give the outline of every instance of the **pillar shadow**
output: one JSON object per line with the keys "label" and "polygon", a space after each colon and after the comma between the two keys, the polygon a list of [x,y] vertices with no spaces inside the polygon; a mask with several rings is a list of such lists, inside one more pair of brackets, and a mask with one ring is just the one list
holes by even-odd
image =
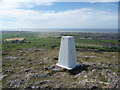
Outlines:
{"label": "pillar shadow", "polygon": [[71,70],[69,70],[67,71],[71,74],[69,75],[75,75],[80,73],[85,70],[86,71],[89,69],[87,68],[91,65],[80,64],[79,63],[76,67]]}

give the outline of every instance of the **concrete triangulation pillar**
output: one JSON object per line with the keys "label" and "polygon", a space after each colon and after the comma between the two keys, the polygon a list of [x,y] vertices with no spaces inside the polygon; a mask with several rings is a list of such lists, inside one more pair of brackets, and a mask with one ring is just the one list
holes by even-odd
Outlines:
{"label": "concrete triangulation pillar", "polygon": [[60,49],[59,54],[57,66],[65,68],[69,70],[73,69],[77,64],[76,51],[75,45],[75,41],[73,36],[62,36],[61,41]]}

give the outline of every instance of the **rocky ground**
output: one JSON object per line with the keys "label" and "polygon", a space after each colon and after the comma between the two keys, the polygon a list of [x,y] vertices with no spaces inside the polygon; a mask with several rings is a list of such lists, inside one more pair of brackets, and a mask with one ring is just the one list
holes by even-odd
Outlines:
{"label": "rocky ground", "polygon": [[27,48],[29,49],[24,49],[8,51],[2,53],[3,56],[2,61],[2,66],[3,72],[0,73],[2,75],[0,78],[1,81],[2,79],[3,87],[4,88],[27,88],[25,89],[34,88],[88,88],[92,89],[97,88],[119,88],[118,81],[119,78],[118,73],[118,53],[116,52],[91,52],[77,51],[78,66],[74,69],[70,71],[63,69],[56,71],[55,71],[50,68],[55,67],[57,67],[55,65],[57,62],[58,58],[58,50],[49,50],[38,48]]}

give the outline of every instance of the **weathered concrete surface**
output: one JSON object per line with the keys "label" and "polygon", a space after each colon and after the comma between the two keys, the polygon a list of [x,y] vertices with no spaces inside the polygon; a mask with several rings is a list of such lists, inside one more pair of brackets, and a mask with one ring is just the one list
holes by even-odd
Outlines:
{"label": "weathered concrete surface", "polygon": [[73,69],[77,64],[76,51],[74,37],[72,36],[63,36],[61,39],[61,43],[60,48],[58,61],[57,65],[64,68],[69,69]]}

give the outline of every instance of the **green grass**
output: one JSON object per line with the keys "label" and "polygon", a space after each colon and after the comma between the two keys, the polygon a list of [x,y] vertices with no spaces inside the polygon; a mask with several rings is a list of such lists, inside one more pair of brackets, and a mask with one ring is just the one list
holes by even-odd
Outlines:
{"label": "green grass", "polygon": [[106,77],[101,74],[99,74],[98,80],[105,82],[107,82],[107,79],[105,78]]}
{"label": "green grass", "polygon": [[15,31],[17,32],[10,32],[12,33],[8,32],[3,32],[2,34],[2,38],[3,40],[7,38],[22,37],[23,37],[27,38],[36,36],[38,33],[36,32],[19,32]]}
{"label": "green grass", "polygon": [[[81,37],[90,37],[91,33],[90,35],[75,33],[67,33],[61,34],[63,33],[59,34],[61,33],[49,33],[45,32],[47,33],[33,32],[12,32],[14,33],[7,32],[3,32],[2,35],[2,40],[6,39],[7,38],[22,37],[23,37],[27,40],[25,41],[30,41],[30,43],[4,43],[1,45],[0,46],[0,50],[4,50],[2,51],[7,50],[18,49],[27,48],[38,47],[48,49],[58,49],[60,45],[60,38],[56,37],[53,37],[49,35],[53,34],[57,35],[56,34],[59,36],[60,35],[70,35],[75,36],[75,39],[77,50],[81,50],[82,49],[87,50],[91,50],[106,51],[117,51],[117,48],[112,48],[111,50],[108,48],[106,48],[102,47],[101,41],[102,42],[106,42],[117,43],[117,40],[102,40],[88,39],[84,39],[82,40],[78,38]],[[48,37],[38,37],[41,36],[45,36],[45,35]]]}
{"label": "green grass", "polygon": [[2,44],[0,44],[0,51],[2,51]]}
{"label": "green grass", "polygon": [[118,43],[118,40],[101,40],[101,42],[112,43]]}
{"label": "green grass", "polygon": [[96,40],[92,39],[94,40],[90,39],[82,39],[84,40],[80,39],[78,39],[77,38],[76,43],[81,43],[94,45],[100,45],[101,44],[99,40]]}
{"label": "green grass", "polygon": [[30,43],[5,43],[2,45],[2,49],[5,50],[17,49],[26,48],[37,47],[41,47],[49,49],[53,49],[54,48],[59,47],[59,45],[60,39],[56,38],[39,38],[35,37],[33,38],[29,38],[25,40],[30,41]]}

